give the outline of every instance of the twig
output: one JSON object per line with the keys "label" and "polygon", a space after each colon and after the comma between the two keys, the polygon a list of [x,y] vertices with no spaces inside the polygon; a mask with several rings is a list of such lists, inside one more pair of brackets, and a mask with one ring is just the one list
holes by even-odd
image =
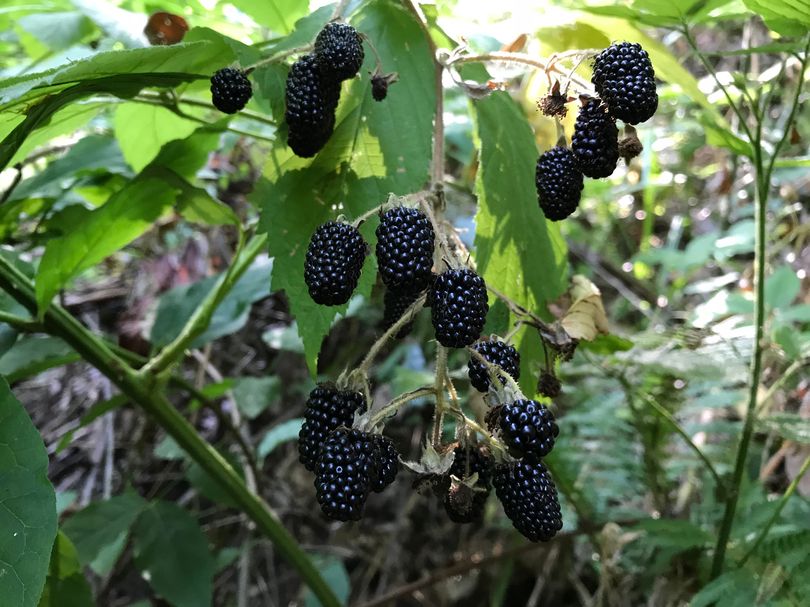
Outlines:
{"label": "twig", "polygon": [[[550,64],[548,60],[544,58],[537,58],[524,53],[518,53],[499,51],[481,54],[460,55],[452,60],[448,65],[453,65],[459,63],[479,63],[498,62],[517,63],[526,65],[540,69],[546,72],[554,72],[564,76],[569,77],[569,73],[564,70],[559,69],[556,65]],[[578,76],[571,74],[569,80],[575,84],[584,91],[591,91],[591,85]]]}
{"label": "twig", "polygon": [[435,408],[433,420],[432,437],[432,442],[433,446],[438,448],[441,442],[443,426],[444,406],[444,384],[447,361],[447,348],[437,343],[435,377]]}

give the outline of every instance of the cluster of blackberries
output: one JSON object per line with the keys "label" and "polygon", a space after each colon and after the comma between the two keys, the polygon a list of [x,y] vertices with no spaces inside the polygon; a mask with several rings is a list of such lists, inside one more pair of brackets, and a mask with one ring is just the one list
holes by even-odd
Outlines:
{"label": "cluster of blackberries", "polygon": [[305,419],[299,434],[299,459],[307,469],[315,473],[315,485],[318,502],[327,518],[343,521],[361,519],[366,499],[371,491],[381,492],[394,481],[398,470],[398,454],[391,440],[384,436],[351,429],[355,413],[363,413],[366,408],[365,400],[361,393],[337,389],[334,385],[320,384],[311,392],[306,406]]}
{"label": "cluster of blackberries", "polygon": [[345,23],[330,22],[316,36],[313,53],[303,56],[294,63],[288,75],[286,86],[286,110],[285,117],[288,128],[288,144],[295,154],[302,157],[311,157],[321,150],[331,136],[335,125],[335,113],[339,100],[342,81],[352,78],[359,72],[364,58],[362,39],[353,27]]}
{"label": "cluster of blackberries", "polygon": [[[446,347],[461,348],[471,345],[480,335],[485,323],[488,306],[486,285],[481,277],[471,269],[451,269],[436,276],[432,271],[436,235],[427,216],[419,210],[405,207],[395,207],[381,214],[377,234],[376,254],[381,278],[386,287],[384,319],[387,328],[395,324],[416,300],[427,290],[426,300],[432,311],[432,320],[437,340]],[[358,229],[347,223],[330,221],[317,228],[310,241],[306,254],[304,277],[310,295],[315,302],[324,305],[340,305],[347,302],[357,285],[368,247]],[[398,332],[398,338],[408,333],[407,325]]]}
{"label": "cluster of blackberries", "polygon": [[571,148],[558,146],[542,154],[536,164],[536,184],[539,204],[548,220],[558,221],[567,217],[575,211],[579,203],[585,178],[609,178],[616,166],[621,152],[616,118],[630,125],[649,120],[657,110],[658,102],[653,67],[646,51],[637,43],[624,42],[611,45],[595,57],[592,80],[599,98],[582,96],[582,104],[575,125]]}

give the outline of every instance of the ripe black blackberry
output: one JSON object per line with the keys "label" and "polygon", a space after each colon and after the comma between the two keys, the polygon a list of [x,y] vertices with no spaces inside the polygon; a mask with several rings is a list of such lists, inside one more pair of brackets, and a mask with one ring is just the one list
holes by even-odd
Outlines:
{"label": "ripe black blackberry", "polygon": [[578,167],[585,176],[592,178],[602,178],[609,177],[615,169],[619,157],[618,140],[618,130],[614,118],[608,113],[607,106],[597,99],[588,98],[578,114],[572,139],[572,150],[577,162]]}
{"label": "ripe black blackberry", "polygon": [[386,286],[399,291],[418,292],[425,289],[432,277],[431,270],[433,263],[435,236],[433,228],[427,216],[417,209],[402,207],[395,207],[381,214],[381,220],[376,230],[377,239],[376,252],[381,278]]}
{"label": "ripe black blackberry", "polygon": [[306,255],[304,276],[310,295],[315,302],[324,305],[340,305],[348,301],[357,285],[367,251],[367,245],[357,228],[345,223],[330,221],[317,228],[310,241]]}
{"label": "ripe black blackberry", "polygon": [[491,483],[493,464],[493,458],[475,445],[456,446],[454,460],[448,472],[448,476],[453,476],[464,481],[477,472],[478,478],[473,488],[462,485],[454,487],[450,486],[445,496],[444,503],[445,509],[451,521],[462,524],[480,520],[488,497],[491,490]]}
{"label": "ripe black blackberry", "polygon": [[299,433],[299,441],[298,446],[300,462],[310,471],[315,471],[319,455],[324,442],[331,432],[341,426],[351,427],[355,411],[364,412],[366,404],[362,393],[338,390],[334,385],[320,384],[312,390],[306,403],[305,420]]}
{"label": "ripe black blackberry", "polygon": [[[497,365],[514,379],[518,380],[520,376],[520,356],[516,349],[497,338],[493,337],[487,340],[482,340],[474,344],[473,348],[487,361]],[[471,356],[468,365],[468,375],[471,385],[479,391],[486,393],[490,385],[490,377],[487,367],[474,356]],[[504,378],[500,378],[502,383],[506,383]]]}
{"label": "ripe black blackberry", "polygon": [[373,76],[371,81],[372,87],[372,96],[375,101],[383,101],[387,96],[389,83],[387,78],[381,75]]}
{"label": "ripe black blackberry", "polygon": [[493,481],[497,497],[501,502],[507,516],[519,532],[533,542],[550,540],[562,527],[561,512],[555,485],[544,465],[538,460],[532,458],[496,466]]}
{"label": "ripe black blackberry", "polygon": [[354,77],[359,71],[364,59],[364,52],[361,38],[356,29],[347,23],[332,22],[327,24],[317,35],[314,46],[314,53],[323,76],[339,82]]}
{"label": "ripe black blackberry", "polygon": [[[387,330],[397,322],[402,316],[419,297],[421,292],[402,292],[391,289],[387,289],[384,295],[383,329]],[[407,336],[413,328],[413,321],[406,323],[396,334],[394,338],[401,339]]]}
{"label": "ripe black blackberry", "polygon": [[559,430],[552,412],[542,404],[532,400],[524,399],[519,399],[503,407],[500,412],[499,423],[501,434],[505,443],[516,456],[521,456],[533,454],[539,457],[547,455],[553,448]]}
{"label": "ripe black blackberry", "polygon": [[637,43],[622,42],[613,44],[597,55],[594,61],[592,81],[599,96],[605,103],[613,116],[629,124],[637,124],[645,121],[652,117],[657,109],[658,103],[654,70],[647,52]]}
{"label": "ripe black blackberry", "polygon": [[488,307],[486,284],[478,274],[468,269],[455,269],[444,272],[437,277],[432,288],[431,304],[432,321],[436,337],[440,344],[446,347],[462,348],[472,344],[479,336],[484,326]]}
{"label": "ripe black blackberry", "polygon": [[398,453],[391,439],[378,434],[368,435],[370,439],[366,442],[367,468],[371,484],[371,489],[375,492],[381,492],[395,480],[398,472]]}
{"label": "ripe black blackberry", "polygon": [[321,77],[316,59],[313,55],[305,55],[293,64],[286,80],[286,108],[285,117],[288,127],[288,144],[295,154],[302,157],[311,157],[321,150],[332,134],[335,123],[335,111],[338,104],[340,92],[340,83]]}
{"label": "ripe black blackberry", "polygon": [[242,70],[228,67],[218,70],[210,79],[211,84],[210,89],[212,96],[212,103],[219,110],[228,114],[233,114],[243,109],[252,96],[252,89],[251,84],[246,75]]}
{"label": "ripe black blackberry", "polygon": [[557,146],[542,154],[537,161],[536,170],[536,185],[539,204],[546,218],[552,221],[558,221],[566,218],[575,211],[579,203],[584,185],[583,175],[577,165],[573,152],[568,148]]}

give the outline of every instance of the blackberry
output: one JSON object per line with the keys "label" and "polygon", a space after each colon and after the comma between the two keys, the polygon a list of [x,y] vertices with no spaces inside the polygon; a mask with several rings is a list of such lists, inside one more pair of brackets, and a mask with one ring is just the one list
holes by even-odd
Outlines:
{"label": "blackberry", "polygon": [[574,133],[572,137],[572,150],[580,170],[585,176],[592,178],[602,178],[609,177],[615,169],[619,157],[618,140],[618,129],[615,123],[615,119],[609,114],[604,103],[596,99],[589,98],[581,108],[577,117]]}
{"label": "blackberry", "polygon": [[372,88],[372,96],[375,101],[383,101],[387,96],[389,81],[385,76],[382,75],[372,76],[371,82]]}
{"label": "blackberry", "polygon": [[374,434],[366,444],[371,446],[367,447],[368,461],[368,471],[371,482],[371,489],[375,492],[381,492],[395,480],[398,472],[398,459],[399,455],[391,439],[382,435]]}
{"label": "blackberry", "polygon": [[[421,292],[402,292],[391,289],[387,289],[384,296],[383,326],[386,331],[397,322],[402,316],[419,297]],[[407,336],[413,328],[413,320],[404,325],[395,335],[396,339],[401,339]]]}
{"label": "blackberry", "polygon": [[357,229],[346,223],[330,221],[317,228],[310,241],[306,254],[304,277],[311,297],[316,303],[324,305],[341,305],[348,301],[358,282],[368,246]]}
{"label": "blackberry", "polygon": [[376,230],[377,241],[376,252],[381,278],[387,287],[401,291],[416,292],[424,290],[430,281],[434,250],[435,236],[433,228],[427,216],[419,210],[405,207],[396,207],[381,214],[381,220]]}
{"label": "blackberry", "polygon": [[444,272],[437,277],[432,287],[431,308],[433,325],[436,337],[440,344],[446,347],[462,348],[472,344],[479,336],[484,326],[488,309],[487,292],[484,280],[474,271],[467,269],[457,269]]}
{"label": "blackberry", "polygon": [[526,399],[520,399],[504,406],[501,410],[499,418],[499,425],[504,442],[518,456],[533,454],[539,457],[547,455],[552,449],[559,430],[552,413],[547,407],[535,401]]}
{"label": "blackberry", "polygon": [[219,110],[228,114],[233,114],[243,109],[252,96],[252,89],[251,84],[244,71],[229,67],[218,70],[210,79],[211,84],[210,89],[212,96],[212,103]]}
{"label": "blackberry", "polygon": [[470,523],[480,519],[483,514],[484,508],[491,489],[491,484],[493,461],[491,456],[483,452],[476,446],[460,446],[455,448],[455,457],[448,474],[462,480],[467,479],[477,472],[478,478],[473,489],[463,484],[451,486],[445,495],[444,506],[450,520],[457,523]]}
{"label": "blackberry", "polygon": [[536,184],[539,204],[546,218],[552,221],[558,221],[566,218],[575,211],[579,203],[584,185],[582,172],[578,168],[573,152],[568,148],[557,146],[542,154],[537,161],[536,172]]}
{"label": "blackberry", "polygon": [[537,389],[538,392],[543,395],[550,398],[556,398],[560,394],[562,386],[560,380],[553,374],[547,371],[543,371],[540,375],[538,380]]}
{"label": "blackberry", "polygon": [[359,71],[364,59],[364,52],[360,35],[351,25],[344,23],[330,22],[317,35],[314,45],[314,55],[317,59],[322,76],[339,82],[354,77]]}
{"label": "blackberry", "polygon": [[496,467],[493,482],[497,497],[501,502],[507,516],[519,532],[533,542],[550,540],[562,527],[561,513],[555,485],[544,465],[537,459],[524,459],[510,464],[502,464]]}
{"label": "blackberry", "polygon": [[655,81],[655,73],[647,52],[637,43],[622,42],[613,44],[597,55],[594,61],[592,81],[598,94],[605,103],[613,116],[629,124],[635,124],[646,121],[654,115],[658,105],[658,98]]}
{"label": "blackberry", "polygon": [[299,441],[298,446],[300,462],[310,471],[315,471],[319,455],[324,442],[331,432],[340,426],[352,426],[355,411],[363,412],[366,406],[365,399],[360,392],[342,391],[333,386],[322,384],[317,386],[312,390],[306,403],[305,420],[299,433]]}
{"label": "blackberry", "polygon": [[[499,366],[502,370],[516,380],[520,378],[520,355],[514,347],[496,338],[491,338],[487,340],[482,340],[474,344],[473,348],[487,361]],[[471,385],[479,391],[486,393],[490,385],[490,378],[487,367],[475,357],[471,356],[468,365],[468,375]],[[500,378],[502,383],[506,383],[504,378]]]}
{"label": "blackberry", "polygon": [[332,134],[335,124],[335,111],[339,102],[340,83],[322,78],[314,55],[305,55],[293,64],[286,81],[286,108],[285,117],[288,127],[288,144],[295,154],[302,157],[313,157],[326,143]]}

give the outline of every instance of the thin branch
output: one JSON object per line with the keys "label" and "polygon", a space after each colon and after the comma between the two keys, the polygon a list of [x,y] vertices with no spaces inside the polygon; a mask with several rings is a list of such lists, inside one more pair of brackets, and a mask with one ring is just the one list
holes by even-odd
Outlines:
{"label": "thin branch", "polygon": [[432,386],[426,386],[404,393],[391,401],[374,413],[369,422],[369,427],[374,427],[382,421],[394,414],[405,404],[416,399],[435,394],[435,388]]}
{"label": "thin branch", "polygon": [[537,68],[547,72],[554,72],[566,77],[584,91],[590,91],[592,87],[589,83],[577,76],[559,68],[555,64],[544,58],[540,57],[536,57],[523,53],[517,53],[501,51],[479,54],[461,55],[453,59],[450,64],[453,65],[460,63],[479,63],[498,62],[517,63]]}
{"label": "thin branch", "polygon": [[443,426],[444,408],[444,384],[447,362],[447,348],[437,343],[435,377],[435,398],[436,398],[432,432],[431,436],[434,447],[438,447],[441,443]]}

